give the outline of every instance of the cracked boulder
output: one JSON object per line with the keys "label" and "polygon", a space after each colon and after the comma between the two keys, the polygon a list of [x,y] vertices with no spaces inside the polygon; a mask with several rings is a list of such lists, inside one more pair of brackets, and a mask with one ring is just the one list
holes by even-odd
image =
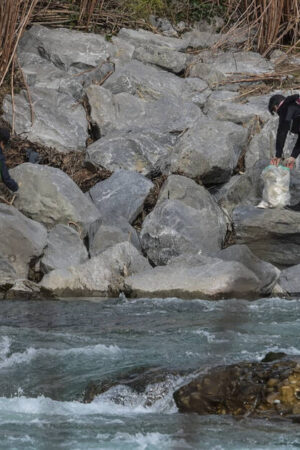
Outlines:
{"label": "cracked boulder", "polygon": [[220,299],[236,297],[241,298],[257,298],[260,294],[260,281],[252,271],[241,263],[236,261],[225,261],[218,258],[204,258],[200,263],[196,261],[192,264],[183,260],[178,262],[176,260],[165,266],[160,266],[137,273],[132,275],[126,279],[126,290],[128,295],[135,298],[162,298],[175,297],[187,299]]}
{"label": "cracked boulder", "polygon": [[[43,225],[26,217],[14,207],[3,204],[0,204],[0,234],[1,232],[0,249],[1,257],[5,259],[13,269],[19,278],[26,278],[28,275],[30,263],[38,259],[42,254],[47,242],[47,230]],[[2,271],[6,265],[6,273],[8,269],[10,274],[14,274],[7,264],[2,263]]]}
{"label": "cracked boulder", "polygon": [[189,101],[185,101],[177,97],[162,97],[155,101],[147,102],[142,98],[126,93],[113,94],[102,86],[92,85],[86,89],[87,95],[91,109],[91,117],[94,123],[100,128],[101,137],[113,132],[119,132],[143,130],[148,129],[167,133],[181,131],[194,125],[203,114],[199,107]]}
{"label": "cracked boulder", "polygon": [[[15,115],[14,120],[16,133],[22,135],[32,142],[38,143],[49,147],[53,147],[57,150],[65,153],[76,150],[81,151],[86,148],[86,141],[88,137],[88,124],[85,110],[81,104],[77,102],[70,94],[45,87],[35,87],[31,89],[31,97],[33,106],[34,120],[32,121],[32,114],[26,91],[21,91],[21,93],[16,95],[14,99],[15,105]],[[13,120],[11,96],[6,96],[3,103],[4,119],[11,124]]]}
{"label": "cracked boulder", "polygon": [[47,245],[45,249],[43,258],[41,260],[41,269],[44,274],[56,269],[62,269],[74,265],[78,265],[88,260],[88,252],[78,232],[73,229],[70,226],[59,224],[49,231],[47,241]]}
{"label": "cracked boulder", "polygon": [[126,242],[130,242],[139,251],[141,251],[141,246],[139,237],[136,230],[128,222],[128,221],[121,216],[114,216],[112,217],[107,217],[103,218],[102,222],[95,235],[89,247],[89,251],[91,256],[96,256],[104,251],[118,243]]}
{"label": "cracked boulder", "polygon": [[206,81],[210,87],[216,86],[220,83],[225,83],[233,79],[237,80],[248,75],[257,75],[274,71],[274,66],[271,62],[264,58],[260,54],[253,52],[224,52],[220,51],[216,53],[207,51],[200,54],[191,66],[189,75],[193,77],[198,77]]}
{"label": "cracked boulder", "polygon": [[146,218],[143,223],[141,234],[142,247],[151,261],[156,265],[163,265],[168,263],[171,259],[183,254],[192,253],[211,253],[220,249],[226,234],[226,221],[223,213],[207,190],[186,177],[173,175],[169,177],[162,189],[157,204],[154,209]]}
{"label": "cracked boulder", "polygon": [[242,126],[226,121],[217,121],[206,118],[203,118],[180,137],[175,145],[171,162],[171,169],[172,173],[178,172],[188,177],[195,179],[199,179],[205,184],[220,184],[229,180],[232,174],[233,170],[236,166],[240,155],[246,143],[247,137],[247,131]]}
{"label": "cracked boulder", "polygon": [[28,163],[23,163],[10,171],[12,176],[19,183],[19,190],[15,202],[15,206],[27,216],[45,225],[50,228],[59,223],[68,225],[71,221],[76,224],[84,236],[89,234],[91,237],[99,225],[100,216],[98,210],[91,201],[80,189],[68,175],[59,169],[48,166]]}
{"label": "cracked boulder", "polygon": [[109,134],[88,146],[86,156],[86,162],[96,167],[103,167],[108,170],[113,172],[119,169],[128,170],[138,172],[145,176],[150,175],[154,170],[162,173],[167,172],[170,164],[170,157],[172,149],[177,139],[175,135],[171,133],[165,133],[158,131],[142,130],[139,132],[117,132]]}
{"label": "cracked boulder", "polygon": [[77,74],[88,69],[95,68],[100,64],[105,62],[116,53],[115,46],[106,40],[105,36],[97,34],[80,32],[64,28],[50,28],[39,25],[33,25],[30,29],[24,33],[19,45],[19,54],[34,53],[51,62],[54,66],[71,74]]}
{"label": "cracked boulder", "polygon": [[96,184],[93,188],[91,188],[88,194],[100,212],[101,217],[106,218],[120,216],[126,219],[129,223],[133,223],[142,210],[144,202],[150,191],[154,185],[151,181],[140,174],[130,171],[121,170],[117,171],[109,178]]}

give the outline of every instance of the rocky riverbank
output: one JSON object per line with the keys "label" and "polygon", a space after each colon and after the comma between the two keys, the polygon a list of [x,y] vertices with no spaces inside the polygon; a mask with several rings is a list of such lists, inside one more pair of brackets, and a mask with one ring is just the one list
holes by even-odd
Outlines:
{"label": "rocky riverbank", "polygon": [[[18,48],[18,57],[29,89],[4,99],[2,119],[15,128],[16,134],[35,144],[53,148],[63,154],[76,151],[88,167],[111,175],[84,193],[68,174],[59,169],[44,164],[22,163],[10,171],[21,187],[13,205],[0,204],[0,290],[2,298],[53,296],[117,296],[121,293],[134,297],[225,298],[229,297],[256,298],[274,293],[281,295],[299,294],[300,250],[300,214],[292,211],[256,209],[262,190],[259,176],[273,154],[277,120],[266,111],[270,94],[248,97],[239,93],[246,80],[249,90],[275,71],[276,54],[267,59],[256,53],[239,51],[233,38],[225,37],[214,31],[193,30],[174,38],[141,30],[123,29],[109,41],[104,36],[63,29],[50,29],[35,25],[23,35]],[[292,204],[300,200],[299,169],[294,169],[291,178]],[[152,197],[151,211],[145,215],[144,204]],[[287,63],[299,68],[299,58],[291,57]],[[154,182],[158,177],[164,181],[159,193]],[[222,50],[215,45],[221,39],[223,43]],[[292,147],[289,139],[287,150]]]}

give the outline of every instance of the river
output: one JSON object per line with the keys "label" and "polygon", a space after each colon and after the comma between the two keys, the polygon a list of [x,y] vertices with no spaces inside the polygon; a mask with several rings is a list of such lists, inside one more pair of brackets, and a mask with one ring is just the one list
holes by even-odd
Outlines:
{"label": "river", "polygon": [[[269,351],[281,351],[300,356],[300,303],[297,299],[289,300],[273,298],[249,302],[235,299],[213,302],[202,300],[185,301],[178,299],[146,299],[130,300],[121,298],[110,300],[22,301],[1,301],[0,306],[0,449],[120,449],[124,450],[205,449],[213,450],[282,449],[300,448],[300,425],[284,421],[271,421],[249,418],[238,420],[225,416],[198,416],[178,413],[172,397],[173,390],[188,380],[187,376],[171,376],[165,384],[148,386],[146,393],[137,394],[125,386],[117,385],[87,404],[82,403],[84,389],[90,380],[111,379],[132,369],[147,366],[171,369],[204,370],[209,367],[245,360],[259,360]],[[159,393],[151,404],[146,400],[154,393]]]}

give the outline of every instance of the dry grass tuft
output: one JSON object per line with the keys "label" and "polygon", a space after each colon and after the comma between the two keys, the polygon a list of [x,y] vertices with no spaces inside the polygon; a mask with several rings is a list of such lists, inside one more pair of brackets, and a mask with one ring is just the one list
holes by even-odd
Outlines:
{"label": "dry grass tuft", "polygon": [[299,0],[228,0],[227,5],[227,13],[228,17],[227,28],[232,21],[236,21],[234,25],[230,27],[229,34],[238,34],[239,30],[247,30],[248,34],[248,40],[247,45],[248,49],[253,49],[257,50],[265,56],[274,48],[287,43],[290,47],[289,51],[296,48],[300,43],[300,7]]}

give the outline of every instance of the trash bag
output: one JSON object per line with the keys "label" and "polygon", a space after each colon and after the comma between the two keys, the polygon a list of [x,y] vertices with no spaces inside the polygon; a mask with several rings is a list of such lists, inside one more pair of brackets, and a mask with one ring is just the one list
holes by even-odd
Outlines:
{"label": "trash bag", "polygon": [[290,180],[290,169],[284,166],[279,165],[278,167],[272,165],[268,165],[262,172],[261,177],[264,183],[263,193],[262,195],[263,199],[257,207],[264,208],[278,208],[283,207],[289,204],[290,200],[290,194],[289,190]]}

